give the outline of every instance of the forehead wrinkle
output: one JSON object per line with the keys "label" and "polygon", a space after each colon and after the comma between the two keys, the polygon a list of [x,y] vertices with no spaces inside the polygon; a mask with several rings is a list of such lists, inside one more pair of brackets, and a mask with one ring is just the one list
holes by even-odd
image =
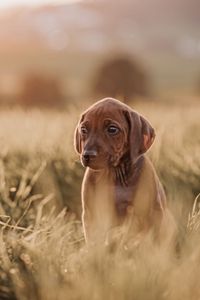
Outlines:
{"label": "forehead wrinkle", "polygon": [[90,121],[92,124],[94,126],[98,124],[102,125],[107,118],[107,120],[109,119],[122,125],[122,122],[123,124],[125,118],[124,117],[121,111],[116,109],[109,109],[105,106],[99,106],[101,107],[96,107],[91,110],[87,111],[85,118],[85,121]]}

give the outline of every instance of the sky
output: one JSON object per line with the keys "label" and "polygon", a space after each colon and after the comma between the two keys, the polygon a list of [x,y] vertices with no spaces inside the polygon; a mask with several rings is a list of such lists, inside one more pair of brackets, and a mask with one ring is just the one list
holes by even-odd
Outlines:
{"label": "sky", "polygon": [[0,0],[0,9],[2,9],[12,7],[19,5],[36,5],[43,4],[54,3],[52,4],[65,3],[76,2],[79,0]]}

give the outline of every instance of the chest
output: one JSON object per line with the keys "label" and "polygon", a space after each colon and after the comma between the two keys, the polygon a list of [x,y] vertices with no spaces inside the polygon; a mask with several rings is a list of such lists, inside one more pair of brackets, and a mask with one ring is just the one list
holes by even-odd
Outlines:
{"label": "chest", "polygon": [[134,188],[131,186],[123,186],[117,185],[113,187],[114,192],[113,195],[113,199],[115,207],[116,212],[118,216],[122,218],[126,216],[128,209],[130,209],[134,205],[133,201],[134,195]]}
{"label": "chest", "polygon": [[105,218],[111,216],[118,219],[121,222],[127,214],[127,210],[130,210],[134,203],[134,197],[136,186],[132,185],[123,186],[117,183],[110,174],[99,174],[91,179],[92,178],[88,178],[88,192],[84,193],[84,205],[87,206],[89,210],[93,212],[93,216],[99,216]]}

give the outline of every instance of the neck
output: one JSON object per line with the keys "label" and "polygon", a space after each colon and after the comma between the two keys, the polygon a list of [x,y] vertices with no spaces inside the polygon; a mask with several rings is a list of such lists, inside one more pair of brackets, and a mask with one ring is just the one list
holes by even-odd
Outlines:
{"label": "neck", "polygon": [[124,157],[121,161],[119,165],[113,169],[114,171],[114,176],[116,185],[124,187],[128,186],[135,183],[135,185],[137,181],[141,172],[142,166],[143,166],[144,156],[140,156],[134,163],[132,163],[129,157]]}

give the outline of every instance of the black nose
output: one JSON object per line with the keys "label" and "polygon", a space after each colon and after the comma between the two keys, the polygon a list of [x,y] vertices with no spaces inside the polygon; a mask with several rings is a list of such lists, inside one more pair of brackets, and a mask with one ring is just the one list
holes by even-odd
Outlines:
{"label": "black nose", "polygon": [[82,155],[84,160],[87,162],[88,162],[92,159],[96,158],[97,156],[97,151],[95,150],[86,150],[82,153],[84,154]]}

